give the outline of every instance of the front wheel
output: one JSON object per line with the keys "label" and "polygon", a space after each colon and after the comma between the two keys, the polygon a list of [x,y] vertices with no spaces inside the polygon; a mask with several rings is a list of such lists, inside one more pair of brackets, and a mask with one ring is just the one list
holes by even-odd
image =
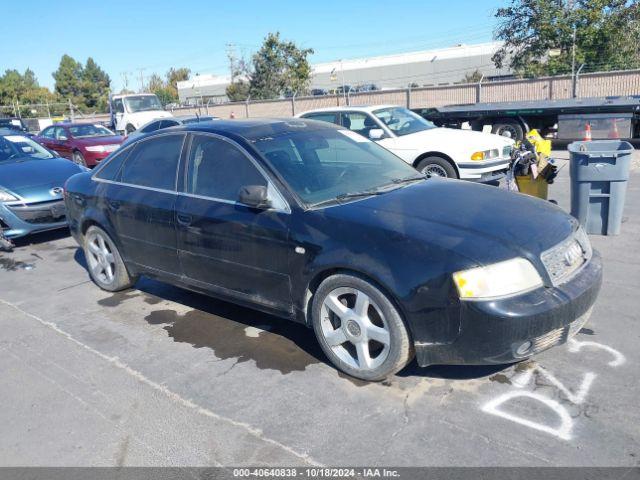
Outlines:
{"label": "front wheel", "polygon": [[131,124],[127,124],[125,131],[127,136],[133,133],[136,129]]}
{"label": "front wheel", "polygon": [[84,157],[81,152],[77,151],[74,151],[72,155],[72,161],[78,165],[85,167],[87,167],[86,161]]}
{"label": "front wheel", "polygon": [[445,178],[452,178],[456,179],[459,178],[455,169],[450,162],[441,157],[435,156],[432,156],[421,159],[416,168],[428,178],[436,177]]}
{"label": "front wheel", "polygon": [[381,381],[402,369],[413,357],[413,348],[408,330],[398,310],[385,294],[367,280],[352,275],[338,274],[325,279],[318,288],[312,301],[312,321],[314,330],[321,347],[333,364],[342,371],[354,377],[369,381]]}
{"label": "front wheel", "polygon": [[90,276],[95,283],[101,288],[108,291],[117,291],[129,288],[135,283],[136,278],[130,276],[119,252],[117,248],[106,232],[99,227],[93,225],[87,230],[84,240],[84,252]]}
{"label": "front wheel", "polygon": [[520,124],[513,122],[506,122],[504,123],[498,123],[493,125],[492,129],[492,133],[510,138],[516,141],[522,141],[524,137],[524,133],[523,129]]}

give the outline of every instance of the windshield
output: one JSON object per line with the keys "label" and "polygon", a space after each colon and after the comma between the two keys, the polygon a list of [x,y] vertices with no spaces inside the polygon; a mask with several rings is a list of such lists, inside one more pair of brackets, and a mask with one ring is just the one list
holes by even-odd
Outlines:
{"label": "windshield", "polygon": [[401,136],[431,129],[437,128],[434,124],[408,109],[400,107],[391,107],[373,111],[373,114],[380,120],[396,135]]}
{"label": "windshield", "polygon": [[115,134],[105,127],[100,125],[92,124],[87,124],[83,125],[70,126],[68,129],[74,138],[86,138],[91,137],[112,136]]}
{"label": "windshield", "polygon": [[126,105],[129,112],[134,113],[144,111],[163,110],[161,103],[155,95],[140,95],[138,96],[131,96],[123,98]]}
{"label": "windshield", "polygon": [[50,159],[54,157],[49,151],[36,142],[22,135],[8,135],[4,136],[0,136],[0,162],[10,160],[17,157],[26,156],[42,159]]}
{"label": "windshield", "polygon": [[378,194],[384,191],[397,188],[403,183],[425,178],[402,160],[380,146],[354,132],[329,128],[311,129],[306,128],[300,131],[289,131],[254,139],[253,144],[267,159],[304,203],[310,206],[341,201],[346,198]]}

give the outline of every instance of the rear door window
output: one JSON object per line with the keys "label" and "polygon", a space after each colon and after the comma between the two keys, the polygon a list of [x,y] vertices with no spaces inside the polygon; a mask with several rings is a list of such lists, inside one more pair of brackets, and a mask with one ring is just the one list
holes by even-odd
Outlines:
{"label": "rear door window", "polygon": [[178,165],[184,139],[184,134],[172,134],[158,136],[138,142],[122,167],[120,181],[128,184],[165,190],[174,191]]}
{"label": "rear door window", "polygon": [[317,112],[319,113],[314,113],[302,116],[303,118],[313,120],[322,121],[330,123],[339,124],[337,119],[337,115],[333,112]]}

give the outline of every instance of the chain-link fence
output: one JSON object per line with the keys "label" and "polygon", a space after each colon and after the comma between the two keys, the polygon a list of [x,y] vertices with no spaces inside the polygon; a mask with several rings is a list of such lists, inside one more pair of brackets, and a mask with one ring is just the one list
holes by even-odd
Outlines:
{"label": "chain-link fence", "polygon": [[[577,97],[594,97],[636,95],[640,94],[640,69],[627,71],[590,73],[574,78],[570,75],[540,78],[510,80],[399,89],[314,96],[294,97],[282,99],[208,104],[175,108],[171,110],[175,115],[213,115],[221,118],[288,117],[316,108],[350,105],[378,105],[385,104],[402,105],[412,108],[439,107],[454,104],[471,104],[481,102],[552,100],[572,98],[574,90]],[[38,130],[48,123],[63,120],[98,122],[105,123],[109,121],[108,113],[78,107],[68,102],[23,105],[15,102],[10,105],[0,106],[0,116],[23,117],[31,130]]]}

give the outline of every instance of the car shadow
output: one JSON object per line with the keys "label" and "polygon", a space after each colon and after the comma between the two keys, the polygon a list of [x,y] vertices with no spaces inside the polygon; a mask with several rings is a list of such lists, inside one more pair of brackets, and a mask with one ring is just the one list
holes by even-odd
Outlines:
{"label": "car shadow", "polygon": [[30,234],[23,237],[20,237],[12,240],[16,248],[19,248],[31,245],[36,245],[59,240],[70,236],[69,228],[62,228],[60,229],[52,230]]}
{"label": "car shadow", "polygon": [[[114,293],[97,302],[104,307],[116,308],[132,298],[141,297],[144,302],[152,307],[143,320],[152,325],[160,325],[175,342],[190,344],[194,348],[210,349],[219,360],[233,359],[230,369],[243,362],[253,360],[257,368],[278,371],[284,375],[296,371],[303,371],[311,365],[323,363],[334,368],[318,344],[313,330],[304,325],[256,310],[221,300],[143,276],[138,281],[133,289]],[[484,366],[433,366],[425,368],[418,367],[415,359],[396,375],[400,378],[418,377],[457,380],[464,380],[488,377],[510,365]],[[78,248],[73,259],[86,270],[87,266],[82,249]],[[339,376],[358,386],[365,386],[369,384],[339,372]]]}

